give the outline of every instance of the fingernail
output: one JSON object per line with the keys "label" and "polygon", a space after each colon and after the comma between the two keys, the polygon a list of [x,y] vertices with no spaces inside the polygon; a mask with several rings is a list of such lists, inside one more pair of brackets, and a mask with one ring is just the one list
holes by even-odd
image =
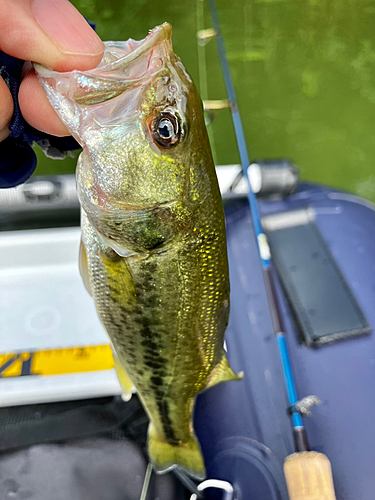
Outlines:
{"label": "fingernail", "polygon": [[76,54],[96,55],[104,51],[104,45],[98,36],[79,12],[68,0],[32,0],[32,11],[36,20],[42,28],[59,46],[64,52]]}

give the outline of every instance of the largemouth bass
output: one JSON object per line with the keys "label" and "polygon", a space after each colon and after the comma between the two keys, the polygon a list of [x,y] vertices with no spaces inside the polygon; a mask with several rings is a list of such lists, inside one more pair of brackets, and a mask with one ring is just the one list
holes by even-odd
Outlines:
{"label": "largemouth bass", "polygon": [[111,340],[117,373],[124,393],[129,394],[134,385],[149,416],[149,455],[157,471],[164,472],[177,465],[198,477],[205,477],[205,470],[200,447],[193,430],[192,415],[196,394],[220,382],[239,378],[230,368],[222,346],[229,313],[229,279],[223,207],[205,126],[201,102],[191,78],[172,49],[170,24],[165,23],[151,31],[143,41],[107,42],[103,60],[96,69],[84,72],[57,73],[37,65],[37,73],[51,103],[72,134],[84,148],[77,165],[77,188],[82,210],[82,241],[80,267],[86,287],[93,296],[100,319]]}

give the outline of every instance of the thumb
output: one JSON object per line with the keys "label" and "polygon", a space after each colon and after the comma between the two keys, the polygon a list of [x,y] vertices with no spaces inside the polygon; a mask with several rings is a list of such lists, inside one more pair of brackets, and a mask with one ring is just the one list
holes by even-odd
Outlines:
{"label": "thumb", "polygon": [[58,71],[69,71],[73,69],[79,69],[84,70],[93,68],[100,62],[105,46],[83,17],[68,0],[2,0],[0,12],[0,50],[14,57],[39,63]]}

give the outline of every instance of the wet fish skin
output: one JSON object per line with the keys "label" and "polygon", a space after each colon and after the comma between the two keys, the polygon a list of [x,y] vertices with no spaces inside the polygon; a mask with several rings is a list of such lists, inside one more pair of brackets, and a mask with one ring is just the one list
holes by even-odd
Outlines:
{"label": "wet fish skin", "polygon": [[[129,390],[129,384],[124,381],[123,368],[135,387],[150,418],[149,439],[149,452],[157,470],[163,472],[176,465],[199,477],[205,477],[203,459],[193,430],[192,413],[196,394],[221,381],[238,379],[229,366],[223,348],[223,340],[229,313],[229,280],[223,208],[203,117],[202,104],[192,81],[172,49],[170,40],[171,28],[165,23],[152,32],[136,49],[154,70],[137,76],[137,58],[132,58],[130,75],[136,83],[117,81],[115,92],[106,92],[102,82],[96,83],[95,74],[80,81],[65,100],[79,119],[61,114],[66,102],[56,97],[51,80],[42,79],[62,117],[84,148],[77,165],[77,186],[82,208],[82,237],[87,267],[82,271],[95,302],[99,317],[112,342],[120,380],[124,390]],[[162,147],[154,138],[152,124],[163,112],[177,117],[180,133],[178,142],[170,147]],[[94,125],[88,126],[90,116],[95,119]],[[121,71],[126,75],[127,67],[124,62]]]}

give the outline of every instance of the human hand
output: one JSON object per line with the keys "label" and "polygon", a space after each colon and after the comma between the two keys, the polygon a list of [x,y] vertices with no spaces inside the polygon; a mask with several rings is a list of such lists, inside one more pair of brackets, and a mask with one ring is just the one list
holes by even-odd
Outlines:
{"label": "human hand", "polygon": [[[68,0],[0,0],[0,50],[14,57],[28,61],[37,62],[58,71],[69,71],[75,69],[87,70],[97,66],[103,55],[104,45],[98,36],[82,16]],[[22,80],[18,97],[21,111],[24,118],[31,126],[45,133],[57,136],[65,136],[70,134],[49,103],[30,63],[25,63]],[[4,80],[0,76],[0,142],[9,135],[9,126],[13,113],[13,101],[9,90]]]}

